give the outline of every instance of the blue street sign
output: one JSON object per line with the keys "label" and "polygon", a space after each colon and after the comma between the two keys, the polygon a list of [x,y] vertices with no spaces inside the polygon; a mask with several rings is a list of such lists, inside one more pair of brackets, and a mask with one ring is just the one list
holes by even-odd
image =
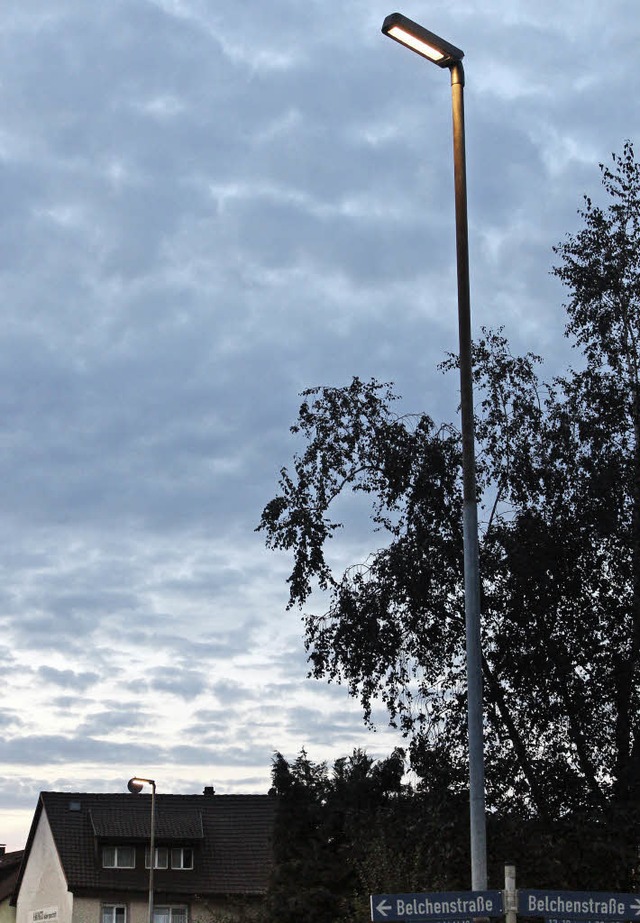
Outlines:
{"label": "blue street sign", "polygon": [[613,921],[640,920],[640,894],[632,894],[609,892],[557,891],[522,890],[518,890],[518,914],[528,917],[543,917],[566,921],[601,921],[607,923]]}
{"label": "blue street sign", "polygon": [[[566,918],[545,918],[544,923],[576,923],[576,919]],[[607,923],[607,921],[602,920],[598,920],[582,919],[581,917],[580,923]],[[620,923],[624,923],[621,920]]]}
{"label": "blue street sign", "polygon": [[371,895],[371,920],[375,923],[386,923],[386,921],[458,921],[478,917],[497,917],[503,914],[503,899],[501,891],[473,891],[471,892],[455,892]]}

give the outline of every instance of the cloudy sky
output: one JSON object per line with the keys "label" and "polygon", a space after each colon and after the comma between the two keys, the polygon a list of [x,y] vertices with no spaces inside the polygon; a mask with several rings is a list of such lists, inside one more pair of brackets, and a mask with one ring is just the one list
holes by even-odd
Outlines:
{"label": "cloudy sky", "polygon": [[[287,560],[264,550],[254,527],[296,445],[289,431],[304,387],[347,384],[353,375],[394,381],[406,408],[449,420],[456,411],[458,382],[435,371],[445,351],[457,348],[449,76],[380,34],[387,0],[234,0],[55,0],[9,0],[0,10],[0,598],[2,677],[0,764],[0,841],[21,848],[40,789],[120,791],[133,773],[153,775],[160,791],[265,792],[274,749],[293,757],[304,745],[313,759],[331,759],[364,745],[373,756],[385,756],[397,740],[390,732],[368,733],[344,690],[307,680],[299,612],[285,613]],[[561,288],[549,274],[553,245],[577,227],[582,194],[599,192],[598,164],[639,134],[640,19],[636,0],[409,0],[400,10],[465,50],[468,169],[474,327],[503,324],[516,349],[542,352],[554,372],[566,361]],[[335,548],[336,561],[359,552],[363,535],[347,531]]]}

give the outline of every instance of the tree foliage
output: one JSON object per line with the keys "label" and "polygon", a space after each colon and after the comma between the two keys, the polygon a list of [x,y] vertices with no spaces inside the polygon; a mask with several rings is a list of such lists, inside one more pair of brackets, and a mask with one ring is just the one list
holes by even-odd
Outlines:
{"label": "tree foliage", "polygon": [[303,750],[291,764],[278,752],[273,759],[272,773],[274,788],[279,801],[275,841],[275,869],[267,901],[267,918],[282,923],[329,923],[370,919],[369,894],[393,891],[420,890],[446,884],[464,885],[468,863],[466,803],[447,794],[442,800],[416,791],[403,781],[405,767],[404,752],[397,750],[384,760],[375,761],[359,749],[349,757],[337,759],[330,770],[326,763],[313,763]]}
{"label": "tree foliage", "polygon": [[[468,807],[466,796],[420,782],[414,786],[404,780],[404,752],[396,749],[387,759],[375,761],[359,749],[331,766],[311,761],[304,750],[290,763],[278,752],[272,761],[273,793],[279,800],[275,840],[275,868],[266,902],[265,923],[369,923],[371,894],[459,890],[467,889],[469,862]],[[502,881],[504,861],[515,862],[521,887],[636,891],[637,844],[633,820],[626,811],[614,819],[576,813],[548,827],[538,818],[526,819],[514,816],[489,816],[489,877],[496,885]]]}
{"label": "tree foliage", "polygon": [[[497,813],[515,809],[544,820],[580,810],[605,811],[638,797],[640,781],[640,407],[638,339],[640,335],[640,171],[630,142],[608,167],[601,166],[605,208],[585,198],[581,230],[557,246],[555,274],[568,289],[566,334],[576,349],[577,367],[544,383],[537,355],[514,356],[502,331],[485,331],[474,347],[479,496],[482,510],[480,543],[486,759],[488,804]],[[370,721],[374,702],[383,700],[393,721],[408,735],[424,779],[443,779],[454,793],[466,786],[466,714],[462,564],[460,438],[454,425],[440,426],[425,414],[398,415],[392,385],[355,378],[344,388],[320,387],[306,391],[294,431],[305,445],[290,469],[282,468],[278,495],[265,506],[260,523],[268,546],[292,554],[289,605],[305,607],[316,585],[330,594],[327,612],[304,615],[305,639],[313,676],[346,683]],[[333,512],[339,497],[351,492],[367,499],[377,545],[362,563],[337,574],[330,564],[331,540],[343,523]],[[455,356],[442,363],[446,372],[456,367]]]}

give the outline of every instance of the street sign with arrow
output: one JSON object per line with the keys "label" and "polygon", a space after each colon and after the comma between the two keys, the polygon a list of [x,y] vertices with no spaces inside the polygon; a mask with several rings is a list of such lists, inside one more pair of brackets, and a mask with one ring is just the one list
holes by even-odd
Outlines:
{"label": "street sign with arrow", "polygon": [[391,923],[391,921],[417,921],[436,920],[459,921],[477,917],[495,917],[503,915],[503,899],[501,891],[471,891],[469,892],[447,892],[371,895],[371,920],[375,923]]}
{"label": "street sign with arrow", "polygon": [[570,921],[606,921],[640,920],[640,895],[614,892],[556,891],[518,890],[518,914],[527,917],[536,917],[555,918]]}

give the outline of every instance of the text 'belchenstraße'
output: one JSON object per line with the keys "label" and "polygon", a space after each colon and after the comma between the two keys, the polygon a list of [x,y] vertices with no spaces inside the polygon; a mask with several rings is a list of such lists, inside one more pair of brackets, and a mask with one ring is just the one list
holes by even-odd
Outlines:
{"label": "text 'belchenstra\u00dfe'", "polygon": [[576,899],[575,897],[566,897],[556,894],[540,896],[541,895],[528,894],[526,906],[521,912],[558,914],[606,916],[616,919],[624,918],[626,907],[625,903],[613,897],[608,897],[604,899],[595,896]]}
{"label": "text 'belchenstra\u00dfe'", "polygon": [[397,919],[416,918],[422,918],[437,915],[454,917],[478,914],[494,915],[497,908],[492,898],[480,895],[465,897],[458,897],[447,900],[431,900],[427,897],[404,899],[396,898],[396,915]]}

